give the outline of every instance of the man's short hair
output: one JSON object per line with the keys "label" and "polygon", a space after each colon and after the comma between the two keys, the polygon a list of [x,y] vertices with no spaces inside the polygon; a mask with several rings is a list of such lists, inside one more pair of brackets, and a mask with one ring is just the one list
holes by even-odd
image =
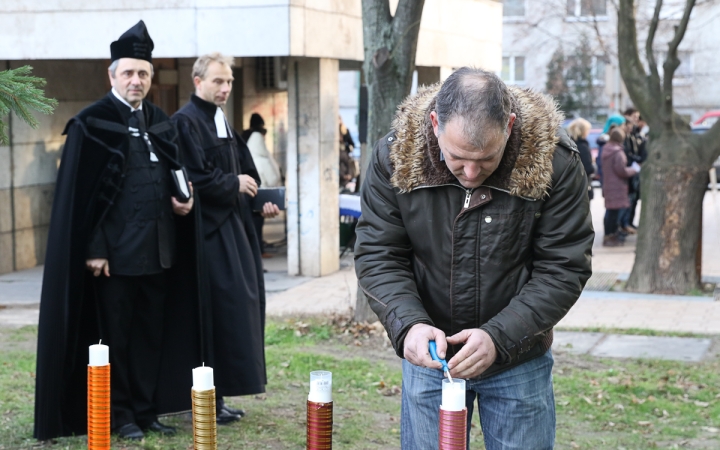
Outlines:
{"label": "man's short hair", "polygon": [[209,54],[203,55],[198,58],[193,65],[192,78],[199,77],[200,79],[204,79],[206,75],[209,64],[213,62],[217,62],[225,65],[231,68],[234,66],[234,58],[223,54],[219,52],[214,52]]}
{"label": "man's short hair", "polygon": [[444,131],[444,127],[451,119],[460,118],[464,136],[476,147],[482,148],[499,133],[506,134],[513,102],[513,96],[503,81],[495,74],[478,68],[462,67],[452,74],[446,79],[436,97],[435,110],[438,116],[439,132]]}
{"label": "man's short hair", "polygon": [[[113,78],[115,78],[116,72],[116,70],[119,64],[119,59],[113,61],[112,62],[108,68],[108,70]],[[151,78],[154,77],[154,67],[152,63],[150,63],[151,69]]]}
{"label": "man's short hair", "polygon": [[623,116],[630,116],[638,112],[638,111],[636,108],[632,107],[627,107],[623,113]]}

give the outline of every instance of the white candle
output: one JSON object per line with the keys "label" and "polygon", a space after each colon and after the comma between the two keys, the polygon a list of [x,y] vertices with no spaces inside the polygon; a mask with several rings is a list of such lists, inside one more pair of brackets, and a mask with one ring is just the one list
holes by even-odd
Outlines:
{"label": "white candle", "polygon": [[328,371],[314,371],[310,373],[310,391],[308,397],[308,401],[319,403],[328,403],[332,402],[332,373]]}
{"label": "white candle", "polygon": [[89,346],[89,366],[104,366],[109,364],[109,346],[100,344],[97,344]]}
{"label": "white candle", "polygon": [[465,380],[461,379],[454,379],[453,383],[447,379],[442,379],[442,400],[441,409],[448,411],[461,411],[465,408],[466,386]]}
{"label": "white candle", "polygon": [[209,390],[214,388],[214,384],[213,369],[209,367],[203,366],[192,369],[193,377],[193,389],[196,391],[200,391]]}

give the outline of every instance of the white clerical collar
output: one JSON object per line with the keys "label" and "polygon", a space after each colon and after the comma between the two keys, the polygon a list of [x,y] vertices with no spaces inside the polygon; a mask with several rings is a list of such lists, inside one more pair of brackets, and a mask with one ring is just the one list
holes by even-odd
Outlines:
{"label": "white clerical collar", "polygon": [[142,110],[142,102],[140,102],[140,106],[137,108],[133,108],[125,99],[121,97],[114,87],[110,90],[116,98],[131,109],[131,113],[137,110]]}
{"label": "white clerical collar", "polygon": [[216,128],[218,138],[228,138],[228,133],[226,125],[226,119],[222,108],[218,106],[215,113],[214,120]]}

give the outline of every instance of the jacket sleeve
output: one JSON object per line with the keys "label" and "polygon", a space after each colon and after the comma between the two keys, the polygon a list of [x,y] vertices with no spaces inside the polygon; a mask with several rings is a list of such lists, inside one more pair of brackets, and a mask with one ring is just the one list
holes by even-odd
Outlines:
{"label": "jacket sleeve", "polygon": [[173,118],[177,124],[179,136],[179,144],[189,178],[193,185],[194,190],[198,193],[202,201],[208,204],[219,206],[230,206],[236,203],[239,190],[239,181],[236,175],[224,172],[207,161],[203,147],[197,134],[188,120],[175,116]]}
{"label": "jacket sleeve", "polygon": [[104,233],[101,226],[97,226],[92,233],[88,246],[87,259],[103,258],[108,259],[109,253]]}
{"label": "jacket sleeve", "polygon": [[623,152],[618,152],[613,159],[612,164],[612,170],[621,178],[630,178],[636,174],[636,171],[627,166],[627,158]]}
{"label": "jacket sleeve", "polygon": [[592,175],[595,171],[592,161],[592,156],[590,151],[588,142],[584,140],[579,142],[576,142],[582,163],[584,168],[587,175]]}
{"label": "jacket sleeve", "polygon": [[545,338],[548,331],[560,321],[577,300],[591,273],[591,251],[594,235],[586,187],[586,175],[578,155],[558,148],[553,161],[553,187],[544,203],[534,230],[532,247],[533,251],[532,272],[528,281],[519,292],[501,312],[481,327],[492,337],[498,351],[498,362],[502,364],[512,362],[519,355],[528,351],[537,343]]}
{"label": "jacket sleeve", "polygon": [[389,181],[390,177],[387,143],[388,135],[376,144],[364,183],[361,190],[361,205],[362,215],[356,228],[355,267],[360,287],[368,298],[369,304],[384,326],[398,356],[403,357],[404,338],[411,327],[418,323],[433,324],[420,299],[412,270],[412,247],[403,223],[402,215],[395,196],[408,194],[396,194]]}

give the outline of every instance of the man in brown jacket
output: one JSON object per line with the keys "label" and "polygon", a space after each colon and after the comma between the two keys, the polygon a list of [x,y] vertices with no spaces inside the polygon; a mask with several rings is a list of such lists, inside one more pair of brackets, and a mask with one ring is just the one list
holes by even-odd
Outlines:
{"label": "man in brown jacket", "polygon": [[428,354],[428,342],[436,340],[439,356],[448,360],[451,376],[467,379],[468,424],[477,398],[486,447],[490,450],[516,448],[551,449],[554,443],[555,415],[551,376],[552,329],[576,301],[591,273],[590,255],[594,236],[586,191],[587,180],[576,147],[561,128],[562,116],[551,98],[530,91],[508,87],[495,75],[479,69],[461,68],[442,84],[430,87],[407,99],[400,107],[391,132],[377,143],[362,191],[362,216],[357,226],[356,269],[360,285],[384,325],[398,355],[404,358],[401,437],[403,449],[438,448],[438,407],[441,402],[441,366]]}

